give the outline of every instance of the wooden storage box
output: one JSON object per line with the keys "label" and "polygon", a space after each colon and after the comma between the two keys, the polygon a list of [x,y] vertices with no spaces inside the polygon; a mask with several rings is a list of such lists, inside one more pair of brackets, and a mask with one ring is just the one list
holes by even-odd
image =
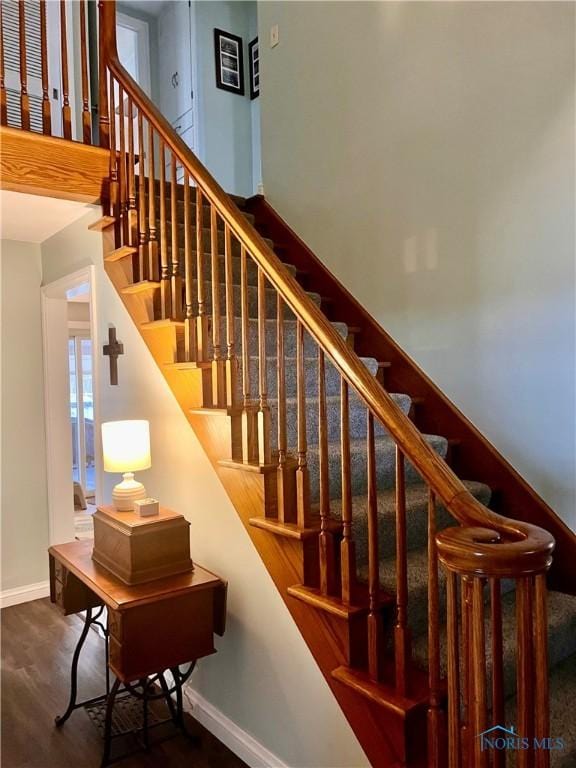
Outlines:
{"label": "wooden storage box", "polygon": [[192,570],[193,564],[190,556],[189,523],[182,515],[161,507],[159,515],[152,517],[141,517],[134,512],[119,512],[110,506],[101,506],[94,515],[94,537],[93,560],[105,568],[126,584],[133,585],[142,583]]}

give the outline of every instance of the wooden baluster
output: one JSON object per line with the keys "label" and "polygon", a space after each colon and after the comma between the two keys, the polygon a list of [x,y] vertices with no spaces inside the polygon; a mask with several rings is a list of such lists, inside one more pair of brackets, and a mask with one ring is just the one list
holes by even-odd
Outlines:
{"label": "wooden baluster", "polygon": [[[63,135],[65,139],[72,140],[72,135],[71,110],[69,100],[69,86],[68,63],[66,15],[66,0],[60,0],[61,61],[62,83],[62,109]],[[113,108],[110,111],[110,119],[113,124],[115,118]]]}
{"label": "wooden baluster", "polygon": [[212,372],[212,401],[214,406],[221,407],[226,405],[225,374],[225,360],[222,354],[221,341],[221,319],[220,286],[219,252],[218,243],[218,214],[215,206],[211,203],[210,212],[211,263],[212,318],[212,343],[213,349]]}
{"label": "wooden baluster", "polygon": [[91,119],[89,103],[88,63],[88,56],[86,38],[86,0],[80,0],[80,27],[81,49],[81,70],[82,92],[82,112],[83,142],[86,144],[91,144]]}
{"label": "wooden baluster", "polygon": [[[143,281],[149,279],[149,275],[147,267],[147,233],[146,210],[146,186],[145,181],[146,177],[143,120],[142,112],[139,108],[137,121],[138,127],[138,200],[139,208],[138,217],[139,239],[138,251],[140,280]],[[113,146],[113,131],[114,119],[111,122],[111,142]],[[112,109],[110,114],[114,115]]]}
{"label": "wooden baluster", "polygon": [[472,686],[471,681],[471,673],[470,654],[472,646],[470,615],[472,608],[471,579],[466,576],[462,578],[461,589],[462,654],[462,676],[461,680],[462,698],[462,715],[461,719],[462,725],[460,730],[461,740],[462,766],[468,765],[472,759],[473,745],[472,741],[474,737],[470,727]]}
{"label": "wooden baluster", "polygon": [[383,628],[379,597],[380,588],[379,573],[378,524],[378,506],[374,433],[374,418],[372,413],[367,411],[367,475],[368,497],[368,574],[369,612],[367,621],[368,633],[368,664],[369,674],[372,680],[377,681],[381,680],[383,656],[382,650]]}
{"label": "wooden baluster", "polygon": [[428,647],[429,704],[428,713],[428,763],[431,768],[440,768],[444,763],[442,759],[443,745],[443,728],[440,691],[440,647],[438,562],[436,542],[436,500],[433,491],[429,488],[428,501]]}
{"label": "wooden baluster", "polygon": [[116,143],[116,123],[115,100],[115,85],[112,73],[110,73],[110,88],[109,92],[110,100],[110,113],[111,117],[110,130],[110,172],[109,176],[110,192],[110,213],[115,218],[114,231],[115,235],[116,247],[119,247],[120,243],[121,224],[120,217],[119,194],[118,169]]}
{"label": "wooden baluster", "polygon": [[480,578],[474,578],[472,582],[472,609],[471,632],[472,643],[471,652],[471,664],[472,668],[471,679],[473,690],[472,698],[473,710],[471,719],[475,736],[473,749],[474,759],[474,768],[488,768],[489,762],[489,751],[482,748],[482,738],[477,737],[487,729],[487,708],[486,704],[487,690],[485,659],[484,590],[484,581]]}
{"label": "wooden baluster", "polygon": [[254,422],[254,412],[252,406],[250,369],[250,352],[248,294],[248,272],[247,255],[245,247],[241,244],[241,341],[242,363],[242,397],[243,401],[242,422],[242,459],[245,464],[257,461],[258,456],[257,449],[256,430]]}
{"label": "wooden baluster", "polygon": [[119,191],[119,209],[122,237],[122,243],[125,245],[129,243],[128,210],[127,179],[127,161],[124,110],[124,92],[122,87],[119,83],[118,90],[118,110],[119,116],[118,120],[119,130],[119,150],[118,169]]}
{"label": "wooden baluster", "polygon": [[[182,318],[182,284],[180,270],[180,260],[178,230],[177,169],[177,158],[173,153],[171,156],[171,293],[172,319],[178,321]],[[199,189],[196,194],[200,195]]]}
{"label": "wooden baluster", "polygon": [[184,192],[184,260],[185,290],[185,360],[190,362],[197,360],[194,313],[193,308],[193,259],[192,236],[192,229],[189,176],[188,172],[184,170],[183,178]]}
{"label": "wooden baluster", "polygon": [[208,317],[206,311],[204,274],[204,256],[203,233],[203,195],[200,188],[196,186],[196,236],[197,270],[197,327],[196,340],[199,360],[208,361]]}
{"label": "wooden baluster", "polygon": [[458,612],[457,587],[457,576],[453,571],[447,571],[447,660],[448,696],[448,768],[460,768],[462,764],[460,760],[460,693],[459,676],[460,672],[459,663]]}
{"label": "wooden baluster", "polygon": [[[100,33],[99,58],[99,93],[98,97],[99,121],[99,143],[101,148],[109,149],[109,114],[108,110],[107,79],[107,68],[105,58],[103,54],[103,41],[104,37]],[[99,3],[99,29],[103,31],[104,25],[105,2]],[[132,105],[130,100],[129,117],[130,122],[133,116],[132,111]],[[135,246],[135,243],[130,244]]]}
{"label": "wooden baluster", "polygon": [[[127,174],[128,184],[128,243],[132,248],[137,248],[138,242],[138,219],[136,205],[135,159],[134,138],[134,110],[132,98],[128,96],[127,106],[128,156],[127,160],[128,164]],[[137,268],[139,265],[139,259],[133,257],[134,271],[134,281],[140,280],[141,278]]]}
{"label": "wooden baluster", "polygon": [[404,696],[407,692],[407,668],[410,658],[410,633],[407,622],[408,582],[407,565],[406,522],[405,459],[404,455],[396,444],[395,455],[395,505],[396,511],[395,522],[396,544],[396,582],[397,586],[396,603],[396,624],[394,632],[396,686],[397,692]]}
{"label": "wooden baluster", "polygon": [[310,489],[309,472],[307,464],[306,402],[305,372],[304,361],[304,348],[305,330],[303,324],[297,319],[296,371],[297,375],[297,459],[296,482],[296,506],[297,524],[299,528],[307,528],[310,524]]}
{"label": "wooden baluster", "polygon": [[148,248],[148,270],[149,280],[153,281],[157,281],[159,276],[158,261],[158,246],[156,224],[156,191],[154,145],[154,133],[153,126],[148,121],[148,201],[149,205],[148,212],[149,237]]}
{"label": "wooden baluster", "polygon": [[25,18],[25,3],[20,0],[18,3],[19,21],[19,54],[20,76],[21,93],[20,94],[20,106],[21,128],[25,130],[30,130],[30,102],[27,87],[27,60],[26,41]]}
{"label": "wooden baluster", "polygon": [[[491,725],[503,725],[505,716],[504,707],[503,653],[502,616],[500,580],[492,577],[489,581],[490,599],[491,641],[492,665],[492,700]],[[500,750],[493,750],[493,768],[504,768],[506,761],[505,751]]]}
{"label": "wooden baluster", "polygon": [[[534,664],[532,622],[532,604],[533,598],[532,577],[517,578],[516,589],[517,652],[517,724],[519,737],[527,738],[532,745],[534,734],[534,693],[533,680]],[[534,762],[534,749],[518,750],[517,761],[518,768],[533,768]]]}
{"label": "wooden baluster", "polygon": [[277,337],[276,341],[277,355],[277,386],[278,408],[278,456],[277,483],[278,519],[284,523],[294,523],[294,509],[291,500],[291,486],[287,464],[286,400],[285,371],[285,358],[284,315],[285,307],[280,293],[277,293]]}
{"label": "wooden baluster", "polygon": [[343,603],[350,604],[354,602],[356,590],[356,557],[355,544],[352,534],[352,506],[351,483],[350,448],[349,425],[349,394],[348,383],[341,377],[340,407],[341,451],[342,516],[342,525],[343,525],[340,556],[341,560],[341,589]]}
{"label": "wooden baluster", "polygon": [[[535,618],[534,637],[534,647],[535,699],[534,703],[535,719],[534,736],[540,740],[550,737],[549,696],[549,675],[548,652],[547,591],[545,574],[537,574],[534,581],[534,614]],[[535,768],[549,768],[550,762],[550,752],[546,749],[537,749],[535,757]]]}
{"label": "wooden baluster", "polygon": [[271,464],[271,455],[270,434],[271,428],[267,392],[266,349],[266,279],[263,271],[258,267],[257,279],[258,315],[258,344],[259,404],[257,416],[258,451],[258,460],[261,465]]}
{"label": "wooden baluster", "polygon": [[5,79],[4,45],[2,13],[2,4],[0,1],[0,125],[7,125],[7,101]]}
{"label": "wooden baluster", "polygon": [[[171,317],[171,305],[170,276],[168,254],[168,245],[166,215],[166,193],[165,176],[166,172],[165,157],[165,145],[163,139],[160,139],[159,153],[160,173],[159,187],[160,203],[160,247],[161,269],[160,281],[161,283],[160,293],[161,297],[161,315],[162,319],[167,319]],[[175,226],[174,221],[171,226]]]}
{"label": "wooden baluster", "polygon": [[227,407],[235,407],[236,403],[237,373],[237,365],[235,343],[234,310],[234,286],[232,240],[230,228],[226,222],[224,230],[225,262],[225,286],[226,308],[226,341],[227,345],[225,367],[225,381],[226,401]]}
{"label": "wooden baluster", "polygon": [[[40,0],[40,30],[41,52],[41,69],[42,91],[42,116],[43,134],[47,135],[51,135],[51,107],[49,93],[48,61],[47,40],[46,0]],[[1,16],[0,18],[0,26],[1,24]]]}
{"label": "wooden baluster", "polygon": [[331,520],[330,511],[329,467],[328,448],[328,429],[325,374],[325,356],[323,350],[318,346],[318,388],[319,414],[319,460],[320,510],[319,559],[320,565],[320,587],[322,594],[329,595],[335,594],[335,561],[334,540],[329,525]]}

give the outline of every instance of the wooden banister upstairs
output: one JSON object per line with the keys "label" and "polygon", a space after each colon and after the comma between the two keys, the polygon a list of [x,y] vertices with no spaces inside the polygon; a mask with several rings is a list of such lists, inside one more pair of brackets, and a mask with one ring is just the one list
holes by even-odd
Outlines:
{"label": "wooden banister upstairs", "polygon": [[[89,92],[89,39],[87,5],[86,0],[77,0],[78,14],[68,14],[65,0],[49,3],[44,0],[1,0],[0,5],[0,125],[80,142],[89,145],[93,144],[92,108],[96,111],[97,96]],[[70,68],[78,57],[80,65],[80,92],[76,105],[71,104],[70,83],[71,79]],[[107,105],[106,94],[101,90],[100,102]],[[100,137],[102,146],[108,147],[105,134]]]}
{"label": "wooden banister upstairs", "polygon": [[[228,469],[264,477],[264,514],[252,524],[302,547],[301,584],[291,585],[288,593],[302,601],[297,613],[312,605],[327,616],[318,623],[344,618],[348,623],[348,645],[336,653],[340,666],[331,670],[331,683],[374,765],[408,764],[410,748],[368,736],[368,730],[386,722],[371,714],[364,728],[352,714],[354,697],[363,697],[389,715],[407,716],[417,704],[428,714],[427,765],[437,766],[489,765],[477,734],[504,719],[504,701],[501,586],[504,579],[515,582],[517,598],[517,723],[526,735],[547,736],[548,694],[546,683],[546,573],[551,563],[554,540],[547,530],[494,513],[475,498],[369,370],[264,239],[204,167],[119,62],[115,34],[115,2],[100,2],[100,134],[102,146],[110,145],[110,183],[109,214],[114,224],[110,265],[129,257],[128,265],[116,281],[125,297],[139,295],[141,302],[133,312],[145,331],[173,332],[171,369],[198,373],[199,393],[196,406],[216,418],[229,418],[231,446],[221,452]],[[406,472],[418,473],[428,492],[428,671],[424,683],[415,677],[410,631],[406,531]],[[385,595],[380,583],[378,502],[379,440],[392,440],[395,450],[395,595]],[[357,524],[351,516],[352,440],[349,408],[352,401],[363,404],[366,416],[363,448],[367,514],[365,520],[368,558],[367,582],[360,577],[356,561]],[[330,417],[339,431],[334,452],[328,452],[329,400],[326,390],[326,364],[339,376],[339,413]],[[547,753],[526,750],[518,764],[547,766]],[[331,515],[330,480],[340,485],[341,517]],[[458,525],[436,532],[436,514],[441,505]],[[289,354],[295,373],[295,398],[286,396],[286,361]],[[318,384],[312,393],[307,385],[309,349],[313,349]],[[312,479],[311,460],[318,461],[317,488]],[[317,399],[315,424],[307,399]],[[235,293],[235,261],[239,267],[239,293]],[[386,611],[392,602],[395,610],[390,624]],[[487,624],[491,650],[487,663]],[[448,575],[441,580],[439,562]],[[288,328],[293,335],[288,353]],[[445,648],[440,639],[446,625]]]}

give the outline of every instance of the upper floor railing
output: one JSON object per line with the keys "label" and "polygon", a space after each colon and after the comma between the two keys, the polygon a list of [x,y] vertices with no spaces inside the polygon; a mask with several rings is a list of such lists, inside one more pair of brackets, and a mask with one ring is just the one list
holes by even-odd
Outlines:
{"label": "upper floor railing", "polygon": [[0,124],[20,129],[82,142],[88,144],[97,143],[97,100],[94,88],[97,78],[98,47],[96,5],[86,0],[1,0],[0,5]]}

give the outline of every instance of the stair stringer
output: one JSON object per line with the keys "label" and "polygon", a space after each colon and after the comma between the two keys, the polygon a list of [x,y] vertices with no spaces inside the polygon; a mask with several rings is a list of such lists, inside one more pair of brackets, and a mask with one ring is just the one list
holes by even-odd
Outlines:
{"label": "stair stringer", "polygon": [[[348,665],[352,629],[350,622],[315,608],[289,595],[288,588],[310,581],[311,547],[317,546],[317,538],[302,540],[274,535],[249,523],[252,518],[263,517],[276,488],[265,471],[230,466],[235,439],[235,416],[222,409],[203,408],[203,398],[210,370],[196,369],[181,370],[173,366],[183,341],[183,323],[168,321],[152,322],[154,301],[152,293],[143,292],[133,293],[121,290],[132,283],[131,256],[127,254],[116,260],[105,260],[105,270],[203,448],[235,508],[245,528],[330,688],[372,765],[376,768],[399,768],[403,766],[421,764],[422,755],[414,753],[426,742],[425,711],[421,708],[406,712],[403,707],[383,706],[339,681],[333,674],[335,670]],[[104,256],[115,250],[113,228],[109,226],[102,231]]]}

